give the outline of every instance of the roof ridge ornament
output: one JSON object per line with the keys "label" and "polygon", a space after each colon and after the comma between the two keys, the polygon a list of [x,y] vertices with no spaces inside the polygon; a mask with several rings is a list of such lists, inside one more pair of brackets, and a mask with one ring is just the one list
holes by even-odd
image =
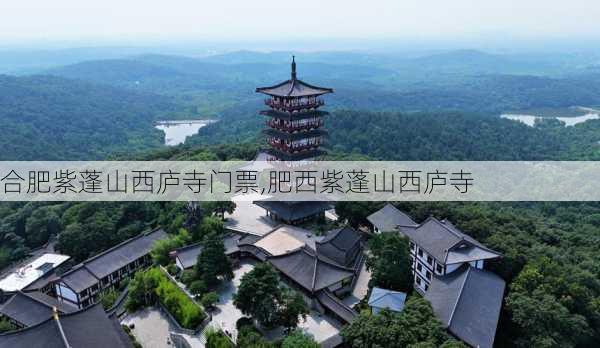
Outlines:
{"label": "roof ridge ornament", "polygon": [[296,80],[297,78],[296,70],[295,55],[292,56],[291,73],[291,78],[292,80]]}

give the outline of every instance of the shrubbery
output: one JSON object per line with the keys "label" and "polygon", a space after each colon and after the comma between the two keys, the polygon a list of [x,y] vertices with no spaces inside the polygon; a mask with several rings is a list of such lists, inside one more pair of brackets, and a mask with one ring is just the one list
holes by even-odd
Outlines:
{"label": "shrubbery", "polygon": [[182,327],[193,329],[197,328],[202,322],[206,316],[202,309],[187,296],[177,285],[170,281],[164,273],[159,268],[153,268],[144,272],[138,272],[135,277],[131,282],[130,287],[129,297],[126,305],[129,310],[133,310],[157,300],[166,307],[166,308]]}

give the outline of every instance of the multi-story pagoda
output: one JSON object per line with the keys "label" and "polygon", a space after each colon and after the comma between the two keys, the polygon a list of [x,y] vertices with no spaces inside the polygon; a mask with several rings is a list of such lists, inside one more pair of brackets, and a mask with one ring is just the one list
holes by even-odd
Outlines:
{"label": "multi-story pagoda", "polygon": [[[329,113],[318,109],[325,104],[320,96],[334,92],[329,88],[318,87],[308,84],[297,78],[295,58],[293,58],[291,66],[291,79],[270,87],[257,88],[256,92],[265,94],[270,97],[264,101],[270,109],[259,112],[269,118],[266,122],[267,128],[263,132],[266,136],[269,147],[266,151],[268,160],[283,161],[296,161],[313,159],[325,153],[319,148],[327,134],[323,127],[323,117]],[[253,202],[266,210],[268,216],[275,220],[291,224],[295,224],[318,217],[323,217],[326,210],[331,209],[331,204],[326,202],[298,201],[294,202],[286,201],[261,200]]]}
{"label": "multi-story pagoda", "polygon": [[257,88],[256,92],[262,93],[270,97],[264,103],[271,108],[260,113],[270,118],[265,122],[268,128],[263,131],[271,148],[267,150],[270,160],[281,160],[285,161],[302,160],[314,158],[324,153],[319,148],[322,144],[327,133],[323,128],[323,122],[322,117],[329,113],[318,109],[325,104],[320,96],[334,92],[329,88],[318,87],[308,84],[297,78],[295,58],[292,63],[291,79],[270,87]]}

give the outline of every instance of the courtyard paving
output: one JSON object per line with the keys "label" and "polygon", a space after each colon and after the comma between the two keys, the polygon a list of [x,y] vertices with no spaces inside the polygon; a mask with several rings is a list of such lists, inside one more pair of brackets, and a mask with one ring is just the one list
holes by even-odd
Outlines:
{"label": "courtyard paving", "polygon": [[212,316],[212,321],[216,326],[221,328],[224,332],[228,332],[235,340],[237,337],[236,322],[243,316],[242,312],[233,304],[233,296],[236,292],[240,284],[241,279],[243,275],[251,271],[255,266],[255,262],[251,260],[242,260],[238,268],[234,269],[234,278],[221,286],[218,292],[219,296],[219,301],[216,305],[216,309],[211,312]]}
{"label": "courtyard paving", "polygon": [[245,201],[240,198],[235,196],[231,199],[236,203],[237,207],[232,214],[225,214],[226,221],[224,222],[225,227],[232,230],[255,235],[262,236],[274,229],[279,224],[268,217],[267,217],[264,209],[247,200],[254,199],[265,199],[265,197],[257,194],[255,196],[249,195],[244,197]]}

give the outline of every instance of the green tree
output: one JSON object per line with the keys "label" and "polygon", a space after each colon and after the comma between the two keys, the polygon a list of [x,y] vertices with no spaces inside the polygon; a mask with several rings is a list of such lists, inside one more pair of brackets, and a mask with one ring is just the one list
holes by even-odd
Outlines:
{"label": "green tree", "polygon": [[238,347],[249,348],[274,348],[279,347],[274,343],[272,343],[263,338],[259,331],[252,326],[243,326],[238,329],[237,344]]}
{"label": "green tree", "polygon": [[232,348],[234,347],[230,340],[228,339],[222,331],[212,330],[208,330],[205,332],[206,342],[206,348]]}
{"label": "green tree", "polygon": [[366,219],[366,217],[380,208],[381,204],[376,202],[368,202],[364,201],[357,202],[345,201],[341,201],[335,203],[335,210],[339,217],[340,221],[347,221],[351,226],[356,227],[360,225],[365,225],[369,223]]}
{"label": "green tree", "polygon": [[397,233],[391,232],[384,232],[373,237],[369,242],[369,251],[366,262],[366,266],[372,273],[371,281],[372,285],[387,289],[399,291],[408,292],[412,289],[413,277],[411,271],[411,262],[408,239]]}
{"label": "green tree", "polygon": [[224,213],[232,214],[236,208],[235,202],[231,201],[210,201],[204,203],[204,209],[214,214],[224,220]]}
{"label": "green tree", "polygon": [[278,323],[281,325],[289,332],[296,327],[300,319],[306,320],[306,316],[309,314],[309,309],[301,294],[299,292],[286,288],[281,291],[281,297],[278,303]]}
{"label": "green tree", "polygon": [[582,288],[576,287],[568,279],[581,271],[573,270],[570,275],[559,265],[547,258],[543,258],[526,266],[512,284],[510,293],[506,300],[507,307],[511,314],[512,321],[517,327],[519,331],[519,338],[516,342],[519,346],[554,347],[571,347],[584,346],[591,342],[593,333],[585,316],[576,312],[594,311],[593,306],[593,298],[584,299],[591,294]]}
{"label": "green tree", "polygon": [[2,333],[10,331],[17,330],[17,327],[11,323],[6,319],[5,318],[1,318],[0,321],[0,333]]}
{"label": "green tree", "polygon": [[222,236],[213,232],[208,235],[204,239],[202,252],[199,254],[195,268],[196,278],[202,280],[210,289],[219,283],[219,277],[224,277],[225,279],[229,279],[233,278],[233,272],[231,263],[225,253],[225,248],[223,242]]}
{"label": "green tree", "polygon": [[201,301],[202,305],[206,308],[211,308],[219,301],[219,297],[217,293],[215,292],[208,292],[202,296]]}
{"label": "green tree", "polygon": [[281,348],[320,348],[319,344],[311,337],[306,335],[302,332],[298,330],[293,330],[289,335],[285,337],[282,343]]}
{"label": "green tree", "polygon": [[151,250],[150,254],[154,263],[160,265],[165,266],[169,264],[172,260],[170,256],[170,252],[184,245],[175,237],[170,237],[162,240],[157,240],[154,244]]}
{"label": "green tree", "polygon": [[237,292],[234,296],[234,303],[239,310],[245,315],[249,315],[255,319],[262,325],[266,327],[274,327],[277,323],[278,307],[278,303],[281,297],[281,290],[279,286],[279,279],[278,275],[271,265],[267,263],[261,263],[251,271],[245,274],[242,278]]}
{"label": "green tree", "polygon": [[156,241],[153,246],[150,253],[154,263],[159,265],[166,266],[173,261],[170,256],[170,253],[176,249],[181,247],[187,244],[191,241],[191,237],[189,233],[185,229],[181,228],[177,235],[173,235],[169,236],[169,238]]}
{"label": "green tree", "polygon": [[194,280],[189,284],[188,288],[191,293],[196,296],[200,296],[206,292],[208,288],[203,280]]}
{"label": "green tree", "polygon": [[111,308],[115,303],[115,302],[119,296],[119,294],[116,290],[112,289],[108,289],[110,290],[103,291],[100,297],[100,301],[104,309],[107,310]]}
{"label": "green tree", "polygon": [[441,325],[435,317],[429,302],[420,297],[414,296],[407,301],[402,313],[395,313],[388,310],[383,310],[377,314],[372,314],[366,311],[361,314],[340,332],[345,343],[352,347],[370,348],[381,347],[399,348],[412,346],[418,344],[437,347],[446,341],[448,337]]}
{"label": "green tree", "polygon": [[218,236],[222,236],[224,234],[224,230],[223,221],[217,217],[211,216],[207,216],[203,218],[202,223],[195,228],[192,233],[192,237],[194,241],[200,241],[206,238],[206,236],[213,234]]}
{"label": "green tree", "polygon": [[151,269],[143,272],[137,272],[132,280],[130,281],[128,295],[125,306],[128,311],[132,312],[153,302],[155,298],[155,289],[158,287],[160,279],[159,271],[155,269]]}

